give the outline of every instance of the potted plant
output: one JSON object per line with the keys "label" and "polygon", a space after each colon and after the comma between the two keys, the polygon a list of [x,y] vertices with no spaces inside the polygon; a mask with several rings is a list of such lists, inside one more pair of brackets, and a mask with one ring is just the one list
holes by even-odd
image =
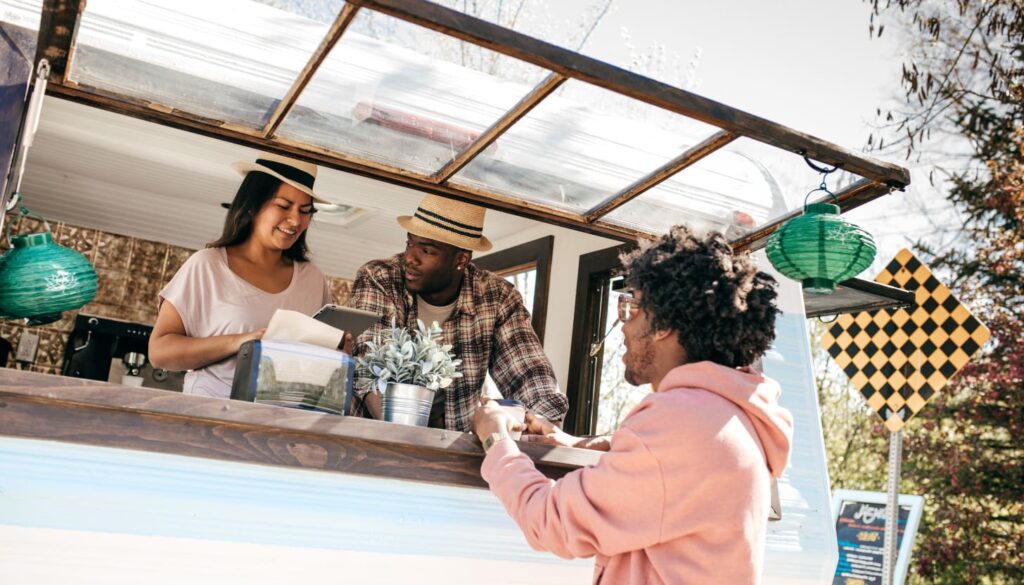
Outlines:
{"label": "potted plant", "polygon": [[367,370],[371,376],[360,379],[360,386],[382,394],[383,417],[385,421],[421,426],[427,426],[435,392],[450,386],[453,380],[463,376],[457,369],[462,359],[452,359],[451,353],[452,345],[440,344],[441,328],[436,321],[429,327],[417,319],[417,330],[411,333],[405,328],[396,326],[393,319],[391,327],[382,330],[367,344],[367,350],[358,360],[359,365]]}

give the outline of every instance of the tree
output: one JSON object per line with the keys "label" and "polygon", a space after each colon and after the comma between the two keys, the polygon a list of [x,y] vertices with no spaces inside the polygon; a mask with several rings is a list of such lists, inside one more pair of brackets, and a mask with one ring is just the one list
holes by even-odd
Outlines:
{"label": "tree", "polygon": [[900,106],[884,115],[885,126],[874,148],[902,153],[935,165],[930,177],[966,217],[959,245],[939,250],[922,241],[918,251],[992,332],[992,340],[907,428],[902,490],[926,495],[925,517],[915,551],[914,583],[1024,583],[1024,450],[1020,437],[1024,420],[1024,196],[1024,6],[1019,0],[886,0],[870,0],[875,10],[869,31],[880,36],[894,22],[906,36],[908,51],[903,70],[904,98]]}

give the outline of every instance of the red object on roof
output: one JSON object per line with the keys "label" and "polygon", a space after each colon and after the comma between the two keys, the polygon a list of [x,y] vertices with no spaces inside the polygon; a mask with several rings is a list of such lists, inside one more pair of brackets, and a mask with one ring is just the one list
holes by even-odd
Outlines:
{"label": "red object on roof", "polygon": [[419,136],[440,143],[449,145],[458,150],[462,150],[476,140],[480,134],[457,126],[393,108],[360,101],[353,109],[353,115],[357,121],[373,123],[408,134]]}

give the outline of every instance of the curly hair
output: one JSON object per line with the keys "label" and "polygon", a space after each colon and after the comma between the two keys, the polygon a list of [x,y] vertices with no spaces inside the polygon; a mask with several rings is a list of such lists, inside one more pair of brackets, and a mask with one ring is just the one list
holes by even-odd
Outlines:
{"label": "curly hair", "polygon": [[639,303],[647,314],[652,330],[678,332],[678,340],[691,362],[706,360],[732,367],[749,365],[769,348],[775,337],[776,300],[775,279],[759,269],[747,254],[735,255],[723,234],[713,232],[701,239],[684,226],[676,226],[660,239],[621,256],[627,286],[642,293]]}

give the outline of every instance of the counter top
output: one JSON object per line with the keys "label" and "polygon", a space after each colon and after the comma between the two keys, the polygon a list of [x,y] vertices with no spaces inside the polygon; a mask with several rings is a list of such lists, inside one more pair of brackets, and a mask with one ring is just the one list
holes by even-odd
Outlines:
{"label": "counter top", "polygon": [[[0,368],[0,435],[23,437],[270,465],[351,473],[471,487],[487,487],[479,473],[484,453],[477,439],[471,434],[242,402],[186,395],[170,391],[129,387],[103,382]],[[520,443],[520,448],[534,460],[542,474],[555,479],[579,467],[596,463],[601,454],[595,451]]]}

